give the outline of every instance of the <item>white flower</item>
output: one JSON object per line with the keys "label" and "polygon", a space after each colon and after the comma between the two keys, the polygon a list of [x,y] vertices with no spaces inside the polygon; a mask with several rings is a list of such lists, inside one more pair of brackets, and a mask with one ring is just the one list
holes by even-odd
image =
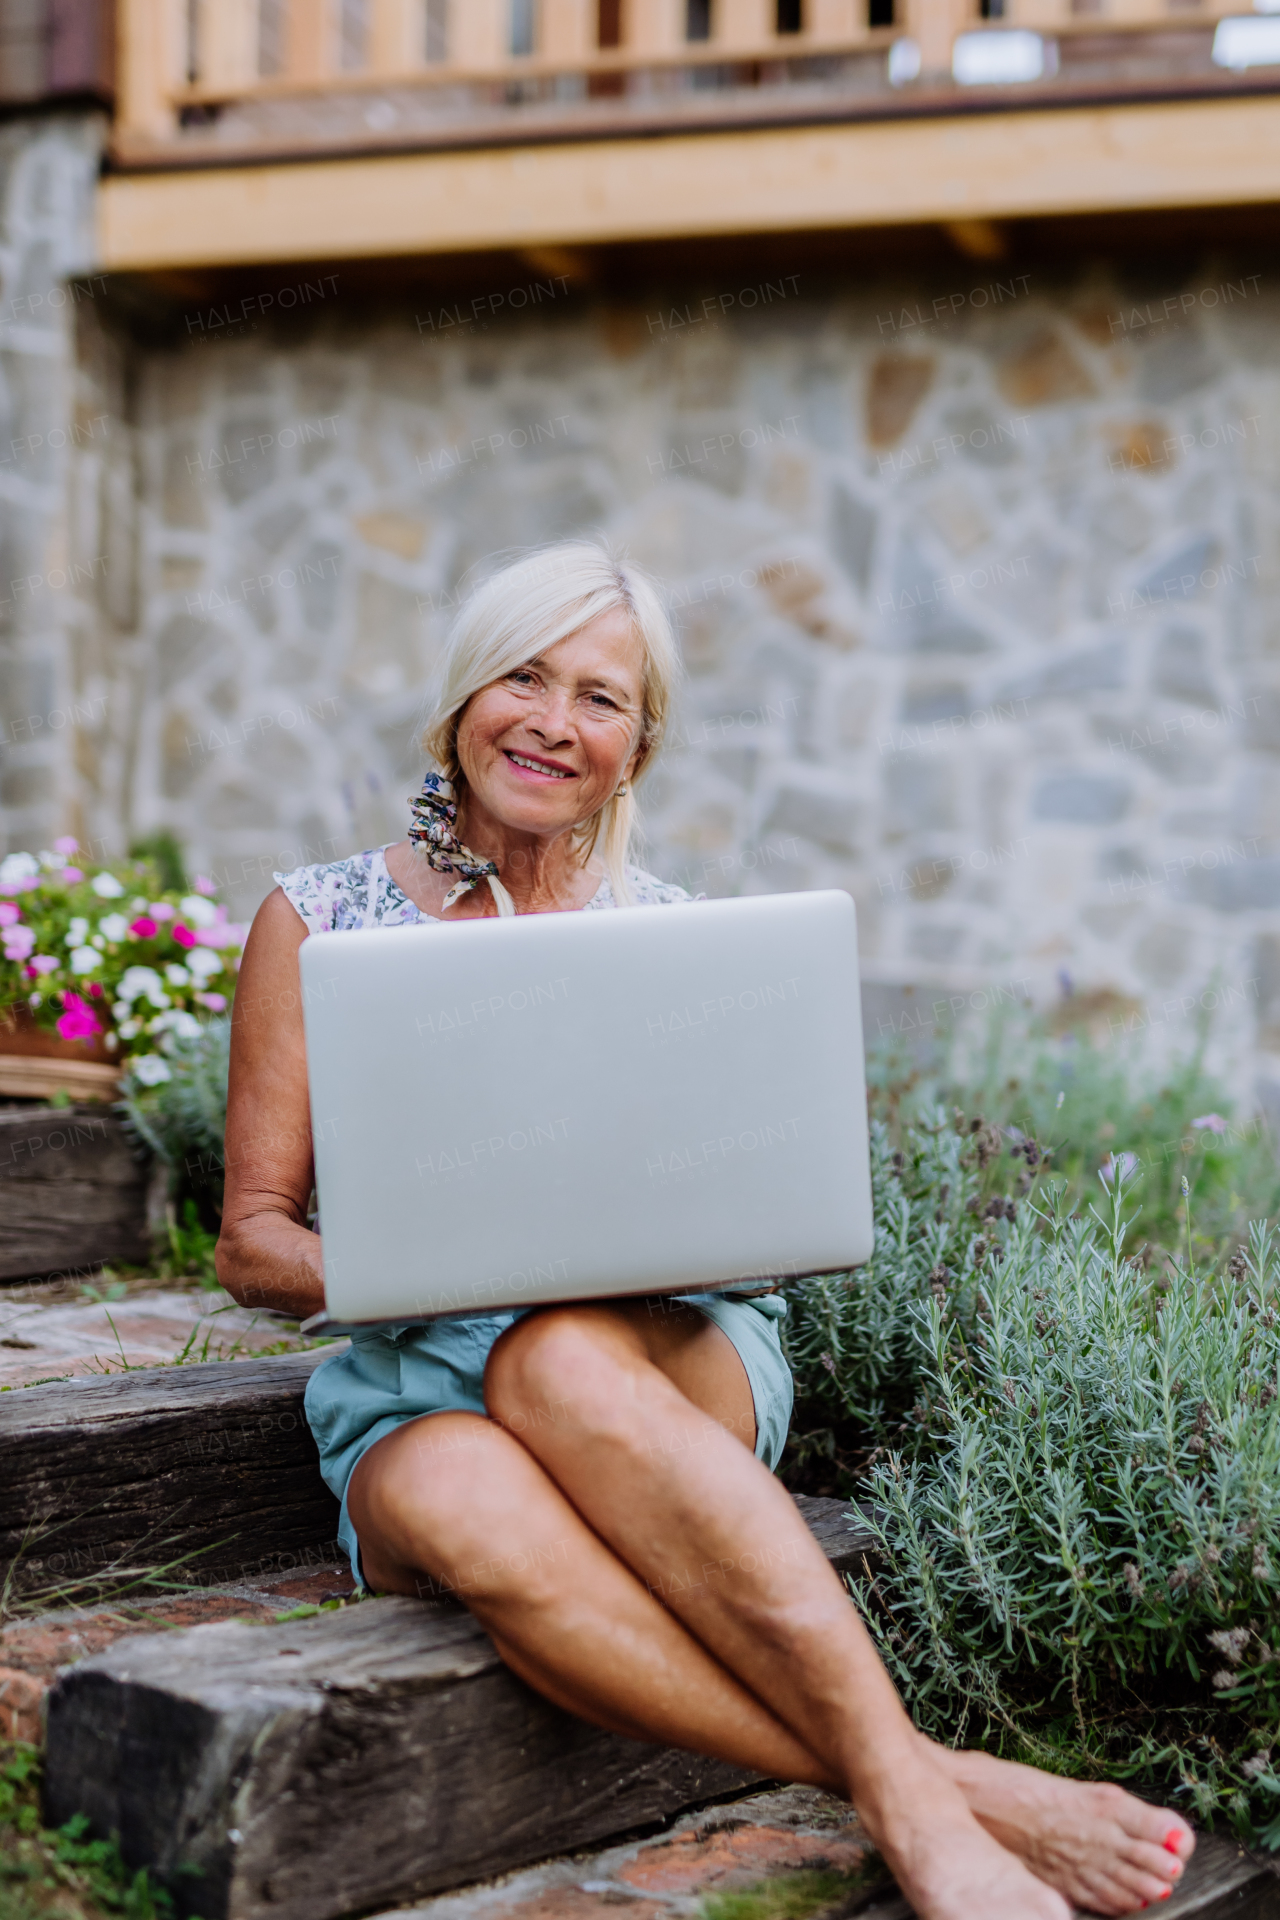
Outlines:
{"label": "white flower", "polygon": [[87,937],[89,923],[87,918],[76,916],[71,919],[66,937],[66,944],[71,947],[78,947],[84,945]]}
{"label": "white flower", "polygon": [[101,934],[94,934],[89,940],[88,945],[100,952],[104,951],[107,943]]}
{"label": "white flower", "polygon": [[60,853],[42,848],[36,857],[40,868],[46,871],[56,871],[68,864],[66,856]]}
{"label": "white flower", "polygon": [[191,1014],[183,1010],[173,1010],[161,1014],[149,1023],[147,1032],[161,1034],[170,1033],[179,1038],[185,1039],[198,1038],[201,1031],[200,1022]]}
{"label": "white flower", "polygon": [[143,1086],[155,1086],[171,1079],[171,1072],[167,1063],[161,1055],[154,1053],[135,1056],[129,1063],[129,1069]]}
{"label": "white flower", "polygon": [[[128,1018],[121,1021],[119,1028],[120,1036],[127,1040],[134,1038],[142,1029],[142,1024],[137,1018]],[[119,1012],[117,1008],[117,1018],[119,1018]]]}
{"label": "white flower", "polygon": [[114,912],[103,917],[99,922],[99,931],[108,941],[119,942],[125,938],[128,928],[128,922],[123,914]]}
{"label": "white flower", "polygon": [[72,952],[70,958],[71,971],[75,974],[82,975],[95,971],[100,963],[100,956],[96,949],[89,946],[78,946]]}
{"label": "white flower", "polygon": [[208,927],[215,924],[218,916],[214,904],[208,899],[198,895],[188,895],[179,901],[179,910],[187,923],[195,927]]}
{"label": "white flower", "polygon": [[6,856],[0,864],[0,886],[30,878],[39,873],[39,862],[28,852],[16,852]]}
{"label": "white flower", "polygon": [[108,1031],[104,1036],[104,1045],[108,1051],[112,1051],[116,1050],[119,1044],[118,1034]]}
{"label": "white flower", "polygon": [[123,885],[111,874],[104,871],[95,876],[91,883],[92,889],[98,897],[105,899],[119,899],[124,893]]}
{"label": "white flower", "polygon": [[184,966],[171,963],[165,967],[165,979],[173,986],[182,987],[191,984],[192,976]]}
{"label": "white flower", "polygon": [[141,966],[127,968],[121,979],[117,991],[120,1000],[129,1005],[141,996],[145,996],[153,1007],[164,1008],[171,1004],[169,995],[164,992],[159,976],[153,968]]}
{"label": "white flower", "polygon": [[203,983],[221,971],[222,963],[218,955],[206,947],[197,947],[190,950],[186,964],[192,976]]}

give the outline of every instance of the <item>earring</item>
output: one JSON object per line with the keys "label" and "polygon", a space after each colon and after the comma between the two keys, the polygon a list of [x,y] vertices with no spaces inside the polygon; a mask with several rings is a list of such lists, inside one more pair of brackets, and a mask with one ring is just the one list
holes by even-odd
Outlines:
{"label": "earring", "polygon": [[623,780],[616,788],[614,798],[619,798],[625,796],[629,790],[627,781]]}

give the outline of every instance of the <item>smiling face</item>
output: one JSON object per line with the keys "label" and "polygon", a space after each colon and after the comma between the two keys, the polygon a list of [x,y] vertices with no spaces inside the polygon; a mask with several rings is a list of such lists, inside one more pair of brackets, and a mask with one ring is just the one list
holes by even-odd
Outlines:
{"label": "smiling face", "polygon": [[461,716],[457,736],[457,756],[471,796],[503,827],[538,835],[555,835],[591,817],[636,770],[643,715],[643,649],[624,610],[615,608],[471,697]]}

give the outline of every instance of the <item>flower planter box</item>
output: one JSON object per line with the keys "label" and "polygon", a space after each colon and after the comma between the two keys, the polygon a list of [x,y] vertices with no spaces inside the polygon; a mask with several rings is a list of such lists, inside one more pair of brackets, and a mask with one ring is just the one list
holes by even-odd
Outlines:
{"label": "flower planter box", "polygon": [[0,1096],[48,1101],[62,1091],[74,1101],[111,1101],[116,1097],[121,1070],[104,1047],[102,1034],[87,1040],[67,1040],[37,1027],[29,1008],[20,1004],[6,1008],[0,1026]]}
{"label": "flower planter box", "polygon": [[[104,1084],[100,1102],[90,1104],[80,1095],[76,1104],[67,1107],[29,1106],[0,1112],[0,1284],[67,1272],[91,1272],[112,1259],[142,1264],[151,1254],[147,1207],[150,1159],[133,1145],[119,1117],[104,1103],[113,1090]],[[93,1071],[113,1076],[111,1067],[16,1054],[7,1061],[12,1068],[45,1069],[62,1076]]]}

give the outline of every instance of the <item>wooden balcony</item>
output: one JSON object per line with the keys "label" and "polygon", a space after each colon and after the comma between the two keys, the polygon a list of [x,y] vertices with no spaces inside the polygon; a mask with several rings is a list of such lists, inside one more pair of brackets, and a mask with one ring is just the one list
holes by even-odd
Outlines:
{"label": "wooden balcony", "polygon": [[[113,157],[119,167],[169,166],[658,132],[1022,106],[1264,90],[1278,83],[1280,66],[1251,81],[1214,67],[1213,31],[1218,19],[1246,10],[1249,0],[119,0],[119,98]],[[959,85],[951,73],[957,36],[1021,30],[1042,37],[1042,71],[1021,84]]]}
{"label": "wooden balcony", "polygon": [[[1212,59],[1216,24],[1246,11],[1242,0],[118,0],[117,109],[111,163],[99,203],[103,265],[119,270],[404,256],[860,227],[1273,203],[1280,199],[1280,64],[1226,71]],[[1040,64],[1022,82],[965,84],[956,50],[998,52],[1021,33]]]}

